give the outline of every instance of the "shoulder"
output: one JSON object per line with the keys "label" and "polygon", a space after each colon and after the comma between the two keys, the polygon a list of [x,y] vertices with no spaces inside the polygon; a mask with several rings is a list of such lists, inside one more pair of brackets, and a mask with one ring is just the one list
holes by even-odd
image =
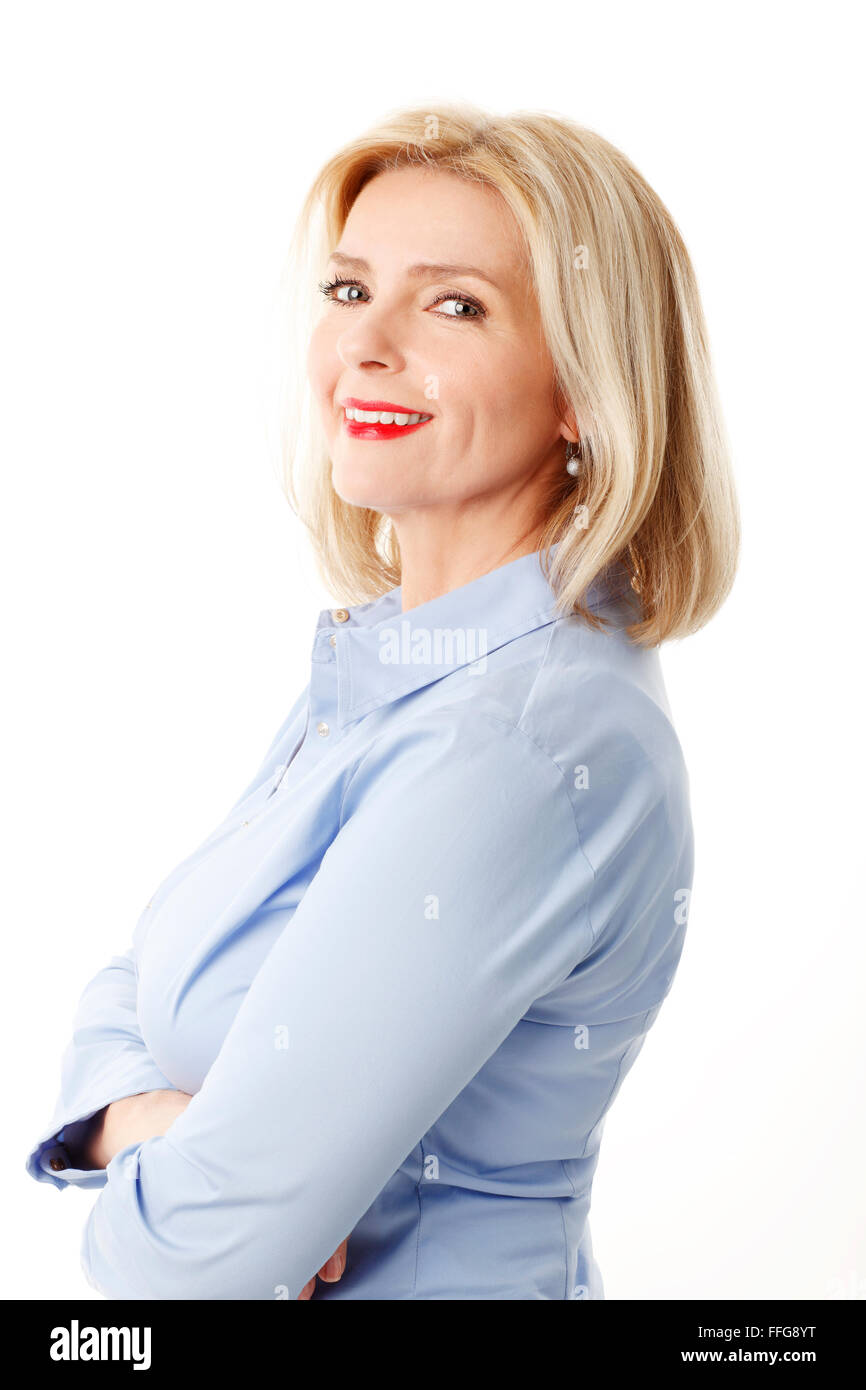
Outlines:
{"label": "shoulder", "polygon": [[551,803],[563,795],[563,774],[553,758],[537,744],[494,696],[476,687],[468,699],[465,694],[389,720],[353,769],[344,795],[344,812],[349,814],[370,799],[423,799],[428,806],[450,807],[455,818],[495,803],[510,805],[515,816],[527,813],[532,804]]}
{"label": "shoulder", "polygon": [[638,647],[620,629],[598,632],[575,619],[564,619],[554,624],[546,652],[519,716],[520,727],[569,771],[574,761],[594,763],[597,774],[623,781],[639,772],[662,787],[687,777],[682,750],[673,721],[658,650]]}
{"label": "shoulder", "polygon": [[374,743],[353,771],[346,800],[347,810],[385,778],[392,788],[400,786],[465,807],[511,796],[515,816],[550,810],[553,801],[567,801],[574,812],[604,814],[611,810],[604,800],[638,795],[647,806],[666,797],[682,799],[687,780],[681,749],[671,721],[657,652],[634,647],[619,630],[596,633],[575,619],[561,619],[494,653],[483,670],[453,685],[447,680],[438,684],[436,697],[384,723]]}
{"label": "shoulder", "polygon": [[509,659],[459,684],[439,683],[437,699],[390,719],[352,771],[344,795],[340,825],[386,864],[395,855],[412,863],[420,851],[434,864],[468,873],[468,865],[483,866],[485,882],[501,886],[519,881],[534,885],[538,905],[559,903],[565,916],[587,907],[594,942],[628,939],[637,923],[650,932],[659,912],[662,932],[669,931],[677,890],[690,883],[692,847],[687,775],[658,680],[657,656],[614,648],[614,639],[588,642],[584,635],[552,625],[531,662],[511,643]]}
{"label": "shoulder", "polygon": [[571,784],[577,765],[592,764],[598,783],[612,778],[621,784],[629,777],[641,776],[659,789],[687,778],[681,747],[673,724],[658,651],[634,645],[620,627],[594,631],[577,618],[560,618],[491,654],[484,668],[454,687],[442,681],[434,702],[396,722],[393,732],[398,740],[415,735],[441,744],[461,758],[498,757],[513,763],[552,764],[566,783]]}

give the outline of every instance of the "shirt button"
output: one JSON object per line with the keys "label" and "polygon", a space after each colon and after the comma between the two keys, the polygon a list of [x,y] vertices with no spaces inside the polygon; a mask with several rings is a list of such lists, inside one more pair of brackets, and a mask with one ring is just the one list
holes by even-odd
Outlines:
{"label": "shirt button", "polygon": [[342,607],[332,611],[332,618],[336,623],[343,623],[349,620],[349,612]]}
{"label": "shirt button", "polygon": [[52,1157],[49,1161],[50,1168],[55,1171],[61,1171],[66,1169],[67,1165],[64,1159],[60,1157]]}
{"label": "shirt button", "polygon": [[317,732],[322,737],[327,737],[330,731],[327,722],[322,721],[317,724]]}
{"label": "shirt button", "polygon": [[336,635],[332,634],[329,638],[329,645],[332,647],[336,647]]}

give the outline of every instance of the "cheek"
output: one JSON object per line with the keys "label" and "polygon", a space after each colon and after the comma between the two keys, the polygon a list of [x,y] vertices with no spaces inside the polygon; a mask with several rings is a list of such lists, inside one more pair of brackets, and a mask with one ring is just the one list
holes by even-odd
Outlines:
{"label": "cheek", "polygon": [[311,336],[307,354],[306,366],[308,379],[314,396],[320,401],[331,400],[339,373],[340,363],[336,353],[328,325],[323,322],[316,326]]}
{"label": "cheek", "polygon": [[[502,410],[503,396],[495,361],[489,360],[480,347],[467,351],[465,345],[458,345],[452,353],[440,353],[435,364],[423,365],[420,379],[431,409],[440,414],[443,424],[450,434],[462,437],[481,428],[487,428]],[[462,329],[467,335],[471,330]]]}

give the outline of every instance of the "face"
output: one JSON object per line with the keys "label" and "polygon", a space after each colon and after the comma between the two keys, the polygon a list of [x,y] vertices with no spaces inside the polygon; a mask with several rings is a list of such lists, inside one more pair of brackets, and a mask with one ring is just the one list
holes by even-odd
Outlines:
{"label": "face", "polygon": [[[550,480],[564,469],[564,438],[576,438],[555,410],[553,367],[544,339],[516,222],[498,194],[444,172],[411,168],[376,175],[356,199],[328,267],[323,309],[309,348],[308,374],[329,444],[335,490],[346,502],[397,517],[416,509],[450,511],[508,497],[528,520]],[[345,402],[386,414],[372,421],[347,420]],[[422,417],[416,425],[388,421],[395,412]]]}

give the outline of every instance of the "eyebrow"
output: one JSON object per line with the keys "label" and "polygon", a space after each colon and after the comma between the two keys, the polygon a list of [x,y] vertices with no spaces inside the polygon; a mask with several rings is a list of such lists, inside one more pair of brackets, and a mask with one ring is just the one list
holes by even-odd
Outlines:
{"label": "eyebrow", "polygon": [[[407,267],[407,273],[416,278],[438,279],[459,276],[467,276],[482,280],[499,290],[500,286],[489,274],[479,267],[449,263],[437,263],[421,262]],[[362,258],[349,256],[336,250],[331,253],[330,259],[345,267],[370,274],[371,268],[369,262]]]}

